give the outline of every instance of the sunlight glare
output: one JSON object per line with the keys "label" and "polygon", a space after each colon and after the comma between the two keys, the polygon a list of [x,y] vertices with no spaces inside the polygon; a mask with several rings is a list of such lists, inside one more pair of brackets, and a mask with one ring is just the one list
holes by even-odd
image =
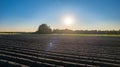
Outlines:
{"label": "sunlight glare", "polygon": [[74,21],[73,17],[68,16],[66,17],[65,17],[63,21],[64,21],[65,24],[69,26],[72,25],[72,24]]}

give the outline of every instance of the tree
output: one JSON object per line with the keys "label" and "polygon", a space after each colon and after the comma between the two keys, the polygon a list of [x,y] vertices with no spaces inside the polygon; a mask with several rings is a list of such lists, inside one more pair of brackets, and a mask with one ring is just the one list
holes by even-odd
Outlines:
{"label": "tree", "polygon": [[35,32],[37,33],[44,34],[48,34],[52,33],[52,31],[50,27],[46,24],[41,24],[38,29],[39,30]]}

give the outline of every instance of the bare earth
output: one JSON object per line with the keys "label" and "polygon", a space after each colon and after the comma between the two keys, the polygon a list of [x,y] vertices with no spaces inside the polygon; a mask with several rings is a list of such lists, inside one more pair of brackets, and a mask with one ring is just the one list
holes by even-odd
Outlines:
{"label": "bare earth", "polygon": [[[0,50],[3,50],[8,49],[9,52],[9,49],[15,50],[20,49],[22,50],[19,51],[24,51],[21,49],[27,49],[31,50],[40,51],[50,52],[59,54],[77,56],[82,56],[91,58],[106,59],[110,59],[110,61],[102,60],[103,61],[93,59],[90,61],[95,61],[104,62],[105,64],[107,63],[111,63],[107,65],[115,66],[113,65],[116,64],[118,65],[114,65],[119,67],[120,66],[119,62],[120,64],[120,37],[114,36],[75,36],[59,35],[36,35],[33,34],[29,35],[0,35]],[[102,62],[101,64],[97,63],[93,64],[85,63],[81,62],[81,64],[85,64],[101,66],[102,67]],[[5,54],[4,52],[0,52],[0,54]],[[114,61],[116,60],[116,62],[112,62]],[[23,64],[26,65],[28,64]],[[2,59],[1,57],[0,59]],[[59,63],[58,65],[60,65]],[[104,63],[103,66],[104,67]],[[29,64],[28,66],[30,66]],[[63,64],[62,66],[64,66]]]}

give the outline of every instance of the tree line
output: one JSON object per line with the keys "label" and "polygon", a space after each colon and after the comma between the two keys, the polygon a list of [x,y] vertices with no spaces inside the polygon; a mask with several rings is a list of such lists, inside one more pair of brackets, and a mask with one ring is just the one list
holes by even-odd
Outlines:
{"label": "tree line", "polygon": [[50,28],[51,27],[46,24],[41,24],[38,29],[35,33],[42,34],[53,34],[51,33],[56,34],[120,34],[120,30],[104,30],[106,31],[100,30],[76,30],[64,29],[60,30],[62,29],[53,29],[53,30]]}

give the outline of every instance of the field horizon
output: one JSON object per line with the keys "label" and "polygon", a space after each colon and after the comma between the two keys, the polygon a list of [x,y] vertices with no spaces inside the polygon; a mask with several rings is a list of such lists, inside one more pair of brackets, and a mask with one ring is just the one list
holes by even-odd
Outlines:
{"label": "field horizon", "polygon": [[0,67],[120,67],[120,0],[0,0]]}

